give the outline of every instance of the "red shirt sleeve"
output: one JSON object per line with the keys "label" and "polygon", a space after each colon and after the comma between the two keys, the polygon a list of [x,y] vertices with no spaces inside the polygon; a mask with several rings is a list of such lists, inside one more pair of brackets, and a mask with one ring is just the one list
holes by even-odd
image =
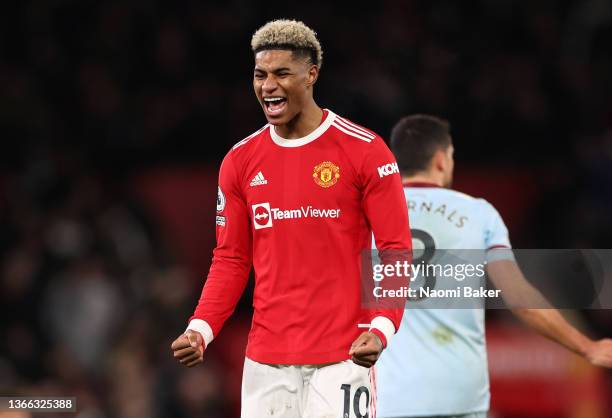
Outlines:
{"label": "red shirt sleeve", "polygon": [[[373,232],[381,263],[386,264],[394,264],[398,261],[402,262],[406,261],[410,262],[411,248],[411,237],[408,216],[408,212],[400,175],[396,160],[387,146],[381,138],[377,137],[373,142],[370,152],[365,156],[361,172],[363,188],[363,208],[368,221]],[[389,318],[397,331],[404,312],[404,305],[396,300],[387,304],[381,304],[381,309],[375,309],[371,314],[371,320],[379,316]],[[394,288],[408,285],[408,277],[385,279],[395,281],[390,285]]]}
{"label": "red shirt sleeve", "polygon": [[225,158],[220,168],[217,204],[216,233],[217,244],[214,250],[212,263],[197,306],[193,316],[189,319],[200,319],[206,321],[212,329],[213,335],[217,336],[227,318],[232,314],[243,292],[247,282],[252,264],[252,240],[250,222],[246,203],[240,187],[239,177],[231,151]]}

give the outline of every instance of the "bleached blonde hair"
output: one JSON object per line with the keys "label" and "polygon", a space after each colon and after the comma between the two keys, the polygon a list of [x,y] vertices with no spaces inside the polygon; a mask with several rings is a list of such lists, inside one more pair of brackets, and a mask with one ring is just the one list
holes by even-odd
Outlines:
{"label": "bleached blonde hair", "polygon": [[284,49],[294,51],[302,51],[307,52],[312,62],[320,68],[322,65],[323,51],[314,31],[302,22],[297,20],[279,19],[267,23],[261,27],[252,35],[251,46],[254,53],[264,50],[275,49]]}

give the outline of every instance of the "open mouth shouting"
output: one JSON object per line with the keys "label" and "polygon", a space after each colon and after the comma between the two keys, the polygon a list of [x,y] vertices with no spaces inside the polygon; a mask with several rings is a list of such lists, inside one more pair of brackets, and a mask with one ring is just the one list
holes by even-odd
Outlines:
{"label": "open mouth shouting", "polygon": [[283,113],[287,106],[287,100],[285,97],[277,96],[270,96],[266,97],[263,97],[264,105],[265,110],[268,115],[273,116],[279,116]]}

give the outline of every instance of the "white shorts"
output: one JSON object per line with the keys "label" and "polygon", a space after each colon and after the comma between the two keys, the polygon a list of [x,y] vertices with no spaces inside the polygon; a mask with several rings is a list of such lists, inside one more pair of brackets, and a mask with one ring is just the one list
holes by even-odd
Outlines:
{"label": "white shorts", "polygon": [[421,417],[404,417],[407,418],[487,418],[487,412],[476,412],[474,413],[465,414],[457,415],[431,416]]}
{"label": "white shorts", "polygon": [[375,418],[370,404],[374,402],[371,386],[375,386],[369,379],[375,375],[369,369],[356,365],[351,360],[325,365],[274,365],[258,363],[245,357],[242,386],[242,395],[241,418],[367,418]]}

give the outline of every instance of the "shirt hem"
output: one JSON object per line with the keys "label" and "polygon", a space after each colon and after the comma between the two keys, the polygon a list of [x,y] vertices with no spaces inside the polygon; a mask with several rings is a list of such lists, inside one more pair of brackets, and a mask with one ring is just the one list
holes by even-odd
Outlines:
{"label": "shirt hem", "polygon": [[377,411],[377,418],[400,418],[423,417],[438,417],[451,416],[464,415],[478,413],[488,413],[490,408],[483,409],[479,408],[474,409],[470,409],[462,411],[430,411],[432,410],[424,411],[412,411],[399,413],[383,414],[379,411]]}
{"label": "shirt hem", "polygon": [[345,361],[351,358],[348,354],[348,350],[340,350],[324,353],[288,353],[264,352],[247,348],[246,352],[246,356],[251,360],[261,363],[280,365],[315,365],[335,363]]}

